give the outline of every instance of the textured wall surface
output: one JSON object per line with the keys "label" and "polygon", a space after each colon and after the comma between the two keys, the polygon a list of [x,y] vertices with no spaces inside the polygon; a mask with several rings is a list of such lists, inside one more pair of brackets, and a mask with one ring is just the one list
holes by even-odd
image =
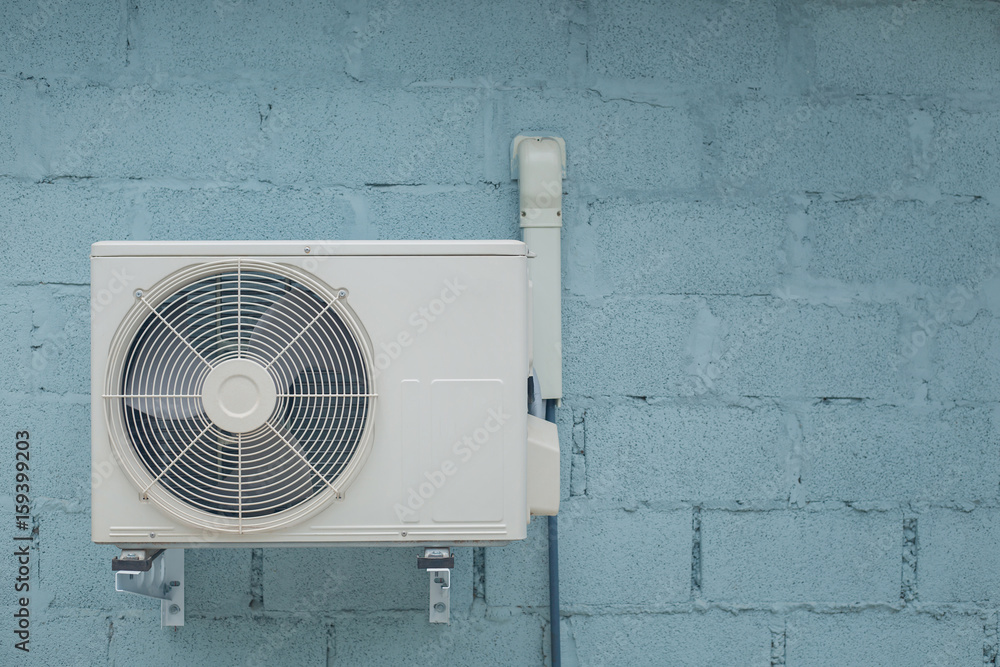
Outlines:
{"label": "textured wall surface", "polygon": [[515,1],[28,0],[4,3],[0,45],[0,302],[0,536],[14,534],[14,432],[29,429],[32,443],[31,653],[14,651],[15,557],[0,557],[0,663],[37,665],[452,664],[541,665],[549,661],[545,530],[535,521],[526,542],[502,548],[458,550],[452,626],[427,625],[427,579],[413,569],[416,550],[208,550],[187,553],[187,626],[161,630],[157,604],[114,593],[108,561],[116,551],[89,542],[89,244],[104,239],[356,239],[517,238],[517,190],[509,175],[509,144],[516,133],[557,132],[568,145],[564,239],[565,400],[559,411],[563,458],[561,536],[563,654],[567,665],[996,665],[1000,591],[1000,3],[980,1]]}

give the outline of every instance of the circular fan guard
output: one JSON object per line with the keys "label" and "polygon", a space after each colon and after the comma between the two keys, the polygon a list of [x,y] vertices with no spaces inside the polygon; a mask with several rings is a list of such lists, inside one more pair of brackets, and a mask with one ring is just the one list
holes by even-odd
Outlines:
{"label": "circular fan guard", "polygon": [[143,495],[185,523],[218,531],[240,533],[272,529],[298,522],[342,494],[367,457],[376,394],[373,386],[371,350],[366,333],[346,300],[346,291],[333,292],[306,273],[289,266],[240,258],[203,264],[177,272],[146,292],[136,292],[137,304],[126,317],[112,341],[105,397],[112,447],[120,464]]}

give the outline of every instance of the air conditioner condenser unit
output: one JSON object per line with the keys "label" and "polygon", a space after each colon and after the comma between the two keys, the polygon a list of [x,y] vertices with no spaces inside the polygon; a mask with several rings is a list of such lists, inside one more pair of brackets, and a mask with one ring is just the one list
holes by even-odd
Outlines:
{"label": "air conditioner condenser unit", "polygon": [[558,475],[552,475],[544,489],[528,489],[526,400],[529,354],[527,259],[524,244],[514,241],[450,242],[105,242],[92,246],[93,311],[93,541],[127,547],[162,545],[192,547],[230,543],[455,544],[505,542],[524,538],[529,514],[555,511],[558,500]]}
{"label": "air conditioner condenser unit", "polygon": [[531,514],[554,514],[559,506],[559,461],[554,426],[526,414],[528,379],[531,371],[529,258],[523,243],[515,241],[283,242],[103,242],[92,245],[92,540],[127,550],[264,545],[406,545],[434,547],[500,544],[524,538]]}

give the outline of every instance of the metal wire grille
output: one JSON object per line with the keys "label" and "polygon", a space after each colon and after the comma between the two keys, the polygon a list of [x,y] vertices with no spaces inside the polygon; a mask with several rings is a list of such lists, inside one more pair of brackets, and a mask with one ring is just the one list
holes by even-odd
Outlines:
{"label": "metal wire grille", "polygon": [[[116,335],[108,379],[109,425],[116,452],[143,495],[189,523],[218,530],[238,532],[267,529],[297,521],[340,494],[365,458],[375,395],[371,374],[371,354],[364,331],[344,298],[297,269],[273,263],[238,259],[216,262],[173,275],[144,294],[137,292],[137,304]],[[206,377],[232,359],[244,360],[264,369],[274,386],[273,409],[249,430],[225,430],[206,413]]]}

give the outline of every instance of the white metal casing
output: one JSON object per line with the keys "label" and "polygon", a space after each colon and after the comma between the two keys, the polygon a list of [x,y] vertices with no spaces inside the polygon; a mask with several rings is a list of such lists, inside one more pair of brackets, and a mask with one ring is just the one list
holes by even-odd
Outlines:
{"label": "white metal casing", "polygon": [[[525,538],[528,518],[526,456],[526,380],[529,369],[527,257],[524,244],[516,241],[337,242],[315,241],[247,242],[103,242],[92,247],[92,540],[128,548],[147,546],[175,547],[324,544],[432,544],[445,546],[502,543]],[[372,442],[368,458],[341,497],[296,524],[249,534],[207,531],[175,519],[141,494],[122,469],[110,445],[104,398],[110,341],[129,311],[140,306],[134,294],[193,264],[237,257],[297,267],[330,287],[349,289],[349,304],[363,324],[372,347],[378,403],[374,413]],[[501,426],[473,449],[462,443],[494,426]]]}

